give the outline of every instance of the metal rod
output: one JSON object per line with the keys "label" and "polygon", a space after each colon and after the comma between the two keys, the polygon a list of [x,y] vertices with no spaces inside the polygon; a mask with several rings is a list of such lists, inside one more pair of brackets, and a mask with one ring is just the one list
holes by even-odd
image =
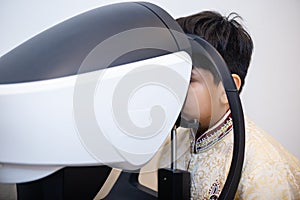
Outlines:
{"label": "metal rod", "polygon": [[173,128],[172,127],[171,138],[171,169],[173,170],[177,169],[177,165],[176,161],[177,155],[177,147],[176,149],[177,143],[177,138],[176,136],[177,132],[176,128],[177,128],[175,124]]}

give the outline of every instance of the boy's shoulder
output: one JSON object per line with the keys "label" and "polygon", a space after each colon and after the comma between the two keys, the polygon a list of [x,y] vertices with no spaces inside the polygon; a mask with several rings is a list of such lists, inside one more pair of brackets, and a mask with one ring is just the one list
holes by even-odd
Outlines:
{"label": "boy's shoulder", "polygon": [[250,119],[249,117],[245,116],[245,122],[246,150],[246,156],[256,156],[261,155],[258,157],[262,158],[274,160],[275,158],[280,159],[288,159],[292,158],[298,160],[295,156],[291,154],[288,150],[283,147],[281,143],[274,138],[268,133],[264,130],[258,126],[257,126],[255,122]]}
{"label": "boy's shoulder", "polygon": [[[239,194],[241,198],[244,197],[254,196],[261,197],[275,197],[271,199],[280,199],[287,196],[289,194],[291,195],[299,193],[298,189],[300,185],[300,162],[297,158],[284,148],[281,144],[265,131],[257,126],[253,121],[246,117],[245,118],[246,144],[245,151],[245,155],[243,171],[239,187]],[[269,189],[273,187],[273,191]],[[296,199],[300,198],[298,195]]]}

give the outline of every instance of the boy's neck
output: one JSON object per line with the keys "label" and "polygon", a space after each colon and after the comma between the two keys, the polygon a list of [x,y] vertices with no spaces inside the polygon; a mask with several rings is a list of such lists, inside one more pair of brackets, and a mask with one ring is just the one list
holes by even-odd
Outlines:
{"label": "boy's neck", "polygon": [[196,138],[197,138],[204,134],[208,129],[208,127],[202,127],[199,123],[199,128],[197,129]]}
{"label": "boy's neck", "polygon": [[204,130],[201,130],[201,129],[197,131],[195,139],[195,143],[193,151],[196,153],[202,152],[204,150],[215,144],[216,142],[220,140],[231,131],[233,126],[232,121],[231,113],[229,109],[224,116],[213,126],[208,129]]}
{"label": "boy's neck", "polygon": [[229,112],[230,114],[230,109],[227,109],[226,112],[223,113],[214,124],[209,127],[207,126],[201,126],[201,125],[199,122],[199,126],[196,133],[196,138],[198,138],[202,135],[204,134],[213,127],[220,123],[220,121],[225,120],[222,118],[224,118],[226,114],[227,116]]}

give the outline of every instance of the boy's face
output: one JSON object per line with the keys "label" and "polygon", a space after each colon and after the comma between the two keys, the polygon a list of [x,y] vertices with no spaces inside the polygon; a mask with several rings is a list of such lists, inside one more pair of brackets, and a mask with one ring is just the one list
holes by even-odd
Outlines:
{"label": "boy's face", "polygon": [[188,120],[195,119],[199,120],[200,124],[201,124],[201,128],[208,128],[216,123],[225,113],[227,109],[222,100],[225,94],[222,82],[218,84],[215,83],[212,73],[209,71],[204,69],[193,67],[192,71],[190,84],[187,95],[185,103],[183,107],[182,113],[183,117]]}

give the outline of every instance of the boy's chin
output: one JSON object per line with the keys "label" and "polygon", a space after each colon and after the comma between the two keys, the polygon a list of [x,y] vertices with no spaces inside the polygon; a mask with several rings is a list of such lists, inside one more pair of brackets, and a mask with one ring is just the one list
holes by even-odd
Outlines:
{"label": "boy's chin", "polygon": [[193,120],[199,120],[196,114],[192,115],[191,113],[185,113],[183,110],[181,113],[181,118],[183,118],[188,121]]}
{"label": "boy's chin", "polygon": [[189,128],[198,129],[200,125],[199,121],[195,118],[197,117],[191,117],[193,116],[185,117],[182,113],[181,115],[180,126],[185,128]]}

